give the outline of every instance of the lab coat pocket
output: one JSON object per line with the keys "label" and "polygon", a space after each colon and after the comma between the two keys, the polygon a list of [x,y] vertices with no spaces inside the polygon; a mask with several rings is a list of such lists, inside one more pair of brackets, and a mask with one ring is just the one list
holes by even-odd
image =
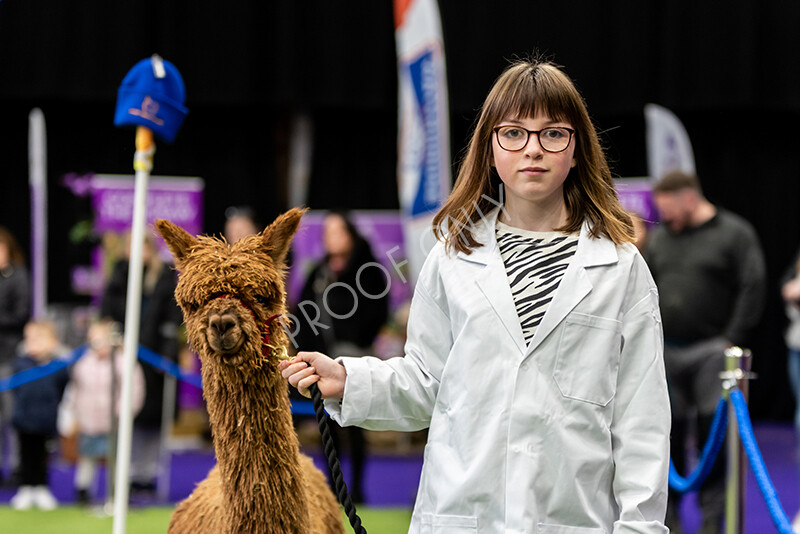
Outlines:
{"label": "lab coat pocket", "polygon": [[421,534],[462,534],[477,533],[478,522],[477,517],[472,516],[444,515],[426,514],[422,516],[421,525],[422,525]]}
{"label": "lab coat pocket", "polygon": [[606,534],[605,530],[601,528],[575,527],[571,526],[560,525],[539,523],[537,527],[537,534]]}
{"label": "lab coat pocket", "polygon": [[553,377],[563,396],[603,406],[607,405],[614,395],[621,348],[621,335],[622,323],[617,320],[575,312],[571,312],[565,319],[558,346]]}

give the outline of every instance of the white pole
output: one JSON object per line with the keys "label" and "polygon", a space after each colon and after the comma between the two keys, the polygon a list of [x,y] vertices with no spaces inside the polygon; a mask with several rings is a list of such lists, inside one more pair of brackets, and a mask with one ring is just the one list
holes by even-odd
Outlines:
{"label": "white pole", "polygon": [[131,243],[124,332],[123,367],[117,446],[114,509],[113,534],[125,534],[129,492],[128,476],[131,453],[132,427],[133,420],[132,407],[132,378],[138,350],[143,270],[142,260],[145,224],[146,198],[149,176],[152,169],[152,157],[155,150],[151,131],[140,125],[137,129],[136,144],[137,149],[134,159],[134,168],[136,169],[133,218],[131,230]]}
{"label": "white pole", "polygon": [[44,316],[47,300],[47,205],[46,172],[46,136],[44,115],[41,109],[35,107],[29,114],[29,181],[31,197],[31,256],[32,278],[32,305],[33,317],[38,319]]}

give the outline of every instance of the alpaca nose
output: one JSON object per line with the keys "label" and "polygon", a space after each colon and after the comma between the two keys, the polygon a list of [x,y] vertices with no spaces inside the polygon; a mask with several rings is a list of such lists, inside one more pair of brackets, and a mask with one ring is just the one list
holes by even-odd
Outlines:
{"label": "alpaca nose", "polygon": [[215,315],[209,318],[209,327],[215,330],[218,335],[221,336],[235,327],[237,323],[234,317],[230,315]]}

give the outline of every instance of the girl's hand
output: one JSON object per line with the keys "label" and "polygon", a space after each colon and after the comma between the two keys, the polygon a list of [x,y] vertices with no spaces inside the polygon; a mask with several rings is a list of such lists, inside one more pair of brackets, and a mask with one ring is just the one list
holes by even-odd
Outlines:
{"label": "girl's hand", "polygon": [[308,389],[312,384],[317,383],[323,398],[343,398],[345,383],[347,374],[345,367],[327,356],[318,352],[301,352],[289,360],[279,362],[279,368],[283,377],[305,397],[310,398],[310,393]]}

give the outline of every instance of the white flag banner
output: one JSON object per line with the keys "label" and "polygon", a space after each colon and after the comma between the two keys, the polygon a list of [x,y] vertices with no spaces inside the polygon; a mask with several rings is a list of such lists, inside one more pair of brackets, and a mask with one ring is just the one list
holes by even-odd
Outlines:
{"label": "white flag banner", "polygon": [[689,173],[695,174],[695,162],[689,137],[683,125],[676,115],[666,108],[655,104],[646,104],[645,109],[648,171],[651,180],[655,182],[659,180],[667,173],[674,170],[679,170]]}
{"label": "white flag banner", "polygon": [[398,58],[398,95],[399,99],[398,136],[398,192],[404,223],[404,232],[411,279],[415,280],[431,244],[431,220],[448,196],[450,189],[449,117],[444,52],[440,17],[436,0],[394,0],[396,46]]}

